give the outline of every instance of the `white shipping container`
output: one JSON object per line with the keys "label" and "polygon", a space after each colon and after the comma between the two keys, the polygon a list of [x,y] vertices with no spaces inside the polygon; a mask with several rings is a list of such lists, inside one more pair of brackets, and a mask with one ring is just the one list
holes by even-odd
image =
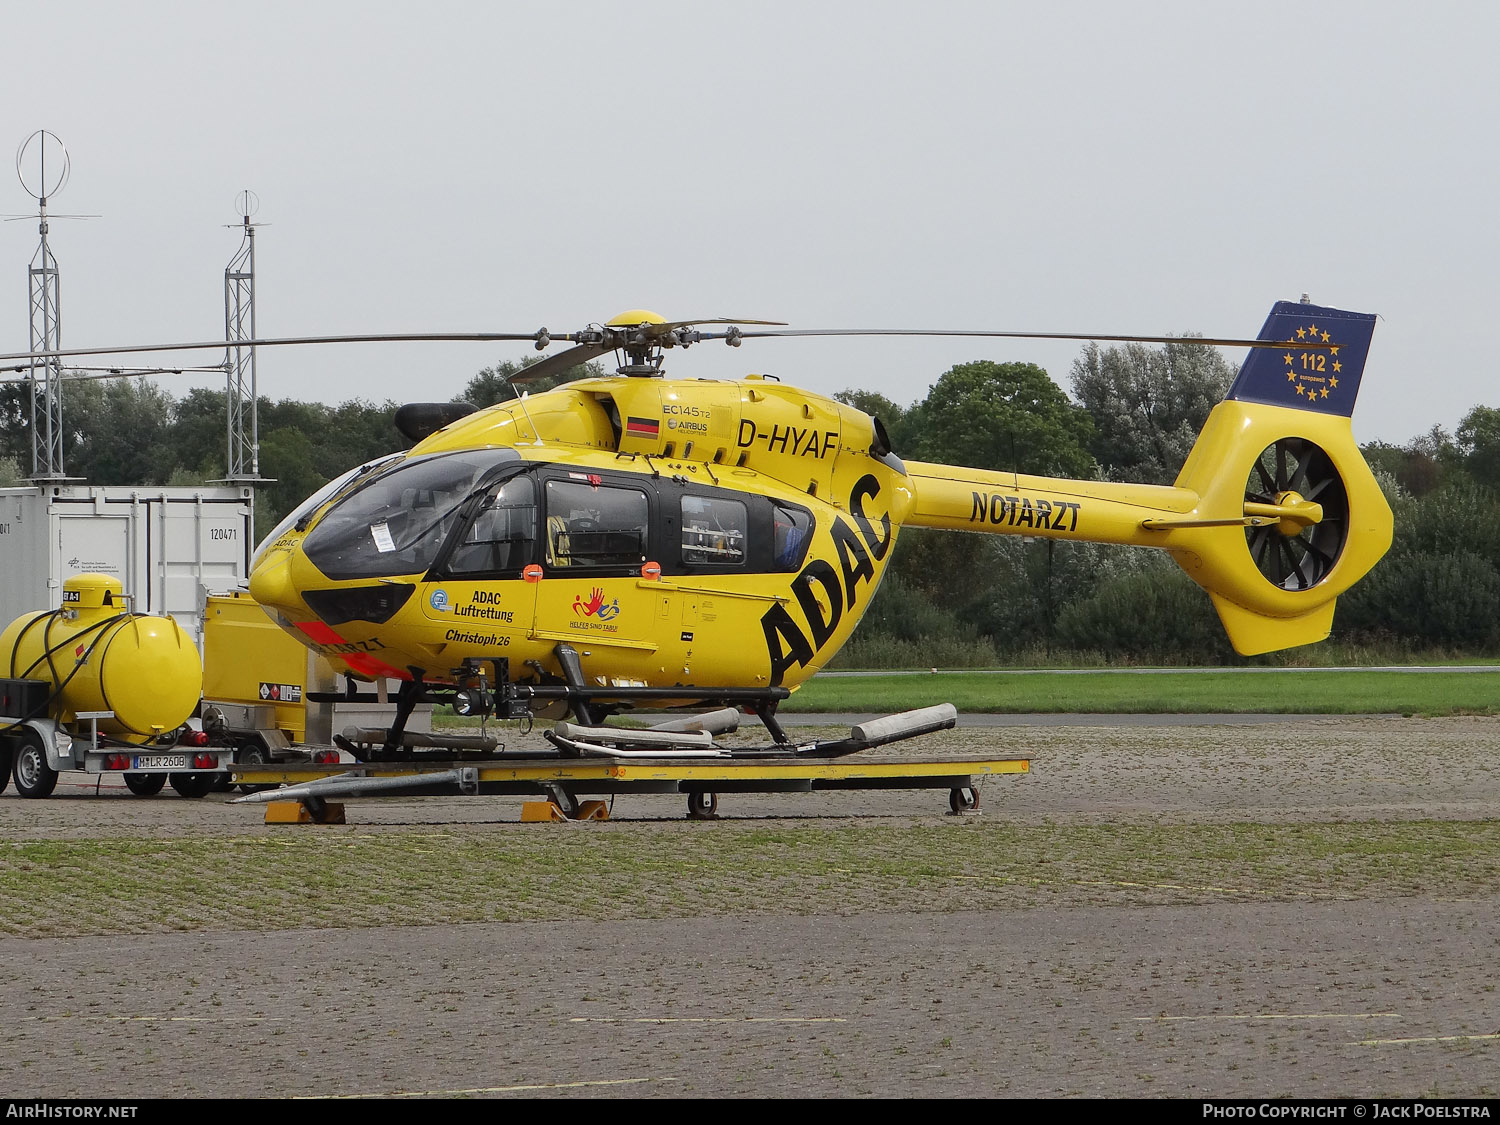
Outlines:
{"label": "white shipping container", "polygon": [[49,485],[0,488],[0,628],[24,613],[57,608],[64,580],[82,572],[106,573],[120,580],[135,612],[172,615],[200,646],[205,593],[220,593],[246,583],[250,553],[252,494],[248,486],[196,486],[180,487]]}

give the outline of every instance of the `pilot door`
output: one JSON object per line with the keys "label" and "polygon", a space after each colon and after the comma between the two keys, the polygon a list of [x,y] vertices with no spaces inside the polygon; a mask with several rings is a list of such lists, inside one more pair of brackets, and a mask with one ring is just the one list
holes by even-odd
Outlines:
{"label": "pilot door", "polygon": [[534,624],[537,583],[526,580],[526,571],[540,555],[539,482],[528,472],[489,487],[482,497],[471,498],[462,525],[445,558],[434,570],[424,590],[423,612],[428,621],[444,629],[439,642],[481,659],[509,658],[530,634]]}

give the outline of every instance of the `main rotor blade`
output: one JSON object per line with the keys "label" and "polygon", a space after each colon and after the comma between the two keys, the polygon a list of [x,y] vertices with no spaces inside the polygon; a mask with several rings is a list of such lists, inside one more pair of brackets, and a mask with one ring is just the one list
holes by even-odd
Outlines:
{"label": "main rotor blade", "polygon": [[537,333],[445,333],[371,334],[298,337],[86,348],[72,348],[0,355],[0,364],[39,359],[152,352],[326,344],[409,342],[479,342],[536,341]]}
{"label": "main rotor blade", "polygon": [[1333,344],[1309,344],[1294,341],[1254,340],[1189,336],[1132,335],[966,330],[855,329],[829,329],[824,330],[746,331],[740,334],[745,339],[771,337],[866,337],[891,336],[1026,339],[1133,343],[1181,343],[1215,346],[1279,349],[1288,347],[1330,349],[1337,346]]}
{"label": "main rotor blade", "polygon": [[[539,333],[475,333],[400,333],[335,335],[63,349],[18,353],[0,354],[0,365],[19,371],[36,360],[162,352],[329,344],[423,342],[537,342]],[[1273,349],[1296,347],[1305,350],[1328,350],[1338,345],[1296,341],[1274,341],[1176,336],[1061,333],[972,330],[853,329],[789,330],[752,330],[739,333],[741,338],[803,337],[880,337],[885,336],[1028,339],[1134,343],[1186,343],[1215,346]],[[589,361],[613,349],[608,345],[589,343],[548,358],[515,376],[511,382],[529,382]],[[648,326],[650,336],[693,324],[777,324],[781,322],[718,318]],[[573,333],[553,335],[554,340],[577,338]]]}
{"label": "main rotor blade", "polygon": [[513,386],[526,384],[564,372],[575,366],[588,362],[614,349],[608,344],[592,344],[579,345],[548,356],[509,377],[509,381]]}
{"label": "main rotor blade", "polygon": [[788,322],[781,322],[741,318],[727,318],[722,317],[701,319],[674,321],[657,324],[650,323],[640,326],[646,330],[648,334],[662,334],[678,328],[709,324],[740,325],[784,326]]}

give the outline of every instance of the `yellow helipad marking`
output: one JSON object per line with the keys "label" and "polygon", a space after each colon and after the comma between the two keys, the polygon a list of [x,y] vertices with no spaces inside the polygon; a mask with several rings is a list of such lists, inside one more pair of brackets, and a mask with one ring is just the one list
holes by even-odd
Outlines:
{"label": "yellow helipad marking", "polygon": [[1372,1012],[1368,1013],[1267,1013],[1188,1015],[1133,1017],[1136,1022],[1241,1021],[1264,1020],[1357,1020],[1363,1019],[1402,1018],[1398,1012]]}
{"label": "yellow helipad marking", "polygon": [[400,1091],[371,1094],[299,1095],[297,1100],[342,1100],[393,1097],[407,1097],[420,1098],[568,1089],[591,1087],[639,1084],[655,1081],[662,1082],[676,1082],[677,1078],[669,1077],[657,1079],[643,1077],[611,1080],[586,1080],[570,1082],[536,1083],[489,1087],[419,1091]]}
{"label": "yellow helipad marking", "polygon": [[568,1022],[581,1023],[645,1023],[649,1024],[692,1023],[728,1024],[734,1023],[845,1023],[848,1019],[836,1017],[632,1017],[572,1017]]}
{"label": "yellow helipad marking", "polygon": [[1468,1035],[1437,1036],[1365,1040],[1357,1041],[1353,1045],[1371,1046],[1412,1044],[1423,1043],[1447,1043],[1469,1041],[1500,1040],[1500,1034],[1474,1034]]}

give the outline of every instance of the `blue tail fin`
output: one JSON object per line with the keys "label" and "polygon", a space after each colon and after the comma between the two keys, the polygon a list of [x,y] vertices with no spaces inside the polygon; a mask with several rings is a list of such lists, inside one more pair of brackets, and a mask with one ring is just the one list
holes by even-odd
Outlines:
{"label": "blue tail fin", "polygon": [[[1227,397],[1232,399],[1347,416],[1352,414],[1376,319],[1375,314],[1361,314],[1296,302],[1276,302],[1257,339],[1289,342],[1285,349],[1252,348]],[[1297,347],[1316,343],[1321,347]]]}

